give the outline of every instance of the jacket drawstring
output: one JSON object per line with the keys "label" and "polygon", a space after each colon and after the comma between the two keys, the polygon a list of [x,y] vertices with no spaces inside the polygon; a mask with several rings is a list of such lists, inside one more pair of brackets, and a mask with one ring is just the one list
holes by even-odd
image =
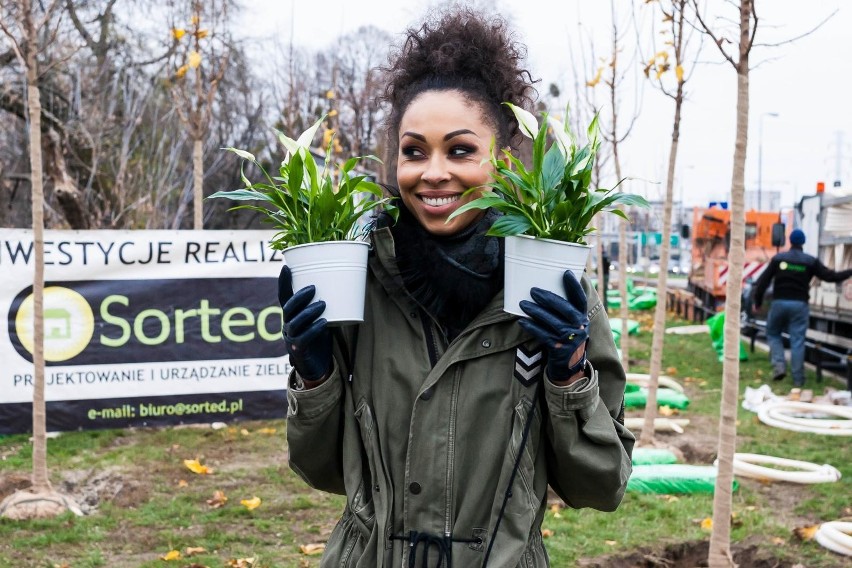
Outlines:
{"label": "jacket drawstring", "polygon": [[422,566],[428,568],[429,551],[432,546],[438,549],[438,562],[435,568],[452,568],[452,543],[461,543],[468,544],[481,542],[481,539],[476,538],[466,539],[457,539],[447,535],[439,536],[424,532],[411,531],[406,535],[391,535],[389,540],[403,540],[408,542],[409,549],[408,558],[408,568],[416,568],[418,547],[423,543]]}

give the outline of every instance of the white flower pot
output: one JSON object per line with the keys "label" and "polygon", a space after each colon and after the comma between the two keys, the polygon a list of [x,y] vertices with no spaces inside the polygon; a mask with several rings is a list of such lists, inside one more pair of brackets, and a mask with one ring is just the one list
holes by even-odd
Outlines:
{"label": "white flower pot", "polygon": [[297,291],[309,285],[317,287],[314,299],[326,301],[326,308],[322,315],[330,323],[340,325],[363,322],[369,243],[359,241],[333,241],[293,246],[283,250],[284,259],[292,274],[293,290]]}
{"label": "white flower pot", "polygon": [[579,281],[585,269],[591,246],[532,237],[525,235],[505,237],[504,275],[505,279],[504,290],[504,310],[509,313],[522,316],[526,316],[519,306],[521,300],[531,300],[530,289],[536,287],[551,291],[564,298],[565,294],[563,276],[565,270],[570,270]]}

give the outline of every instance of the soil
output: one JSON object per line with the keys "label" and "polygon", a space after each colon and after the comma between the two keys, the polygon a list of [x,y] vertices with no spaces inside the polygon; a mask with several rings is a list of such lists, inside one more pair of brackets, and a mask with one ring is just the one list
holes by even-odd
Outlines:
{"label": "soil", "polygon": [[[709,547],[709,541],[696,541],[679,543],[666,546],[662,551],[649,548],[640,549],[624,555],[600,557],[596,559],[580,560],[577,565],[584,568],[694,568],[707,566],[707,558]],[[745,543],[732,546],[732,553],[734,561],[739,566],[751,568],[795,568],[799,566],[788,561],[775,558],[754,544]]]}

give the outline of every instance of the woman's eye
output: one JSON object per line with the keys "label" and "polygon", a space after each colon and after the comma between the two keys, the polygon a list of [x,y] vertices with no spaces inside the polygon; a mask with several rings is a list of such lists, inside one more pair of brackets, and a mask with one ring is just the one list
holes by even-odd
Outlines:
{"label": "woman's eye", "polygon": [[450,156],[464,156],[474,152],[475,150],[474,148],[467,146],[456,146],[450,149]]}
{"label": "woman's eye", "polygon": [[401,150],[402,155],[410,158],[413,157],[422,157],[423,154],[417,147],[409,146],[407,147],[403,147]]}

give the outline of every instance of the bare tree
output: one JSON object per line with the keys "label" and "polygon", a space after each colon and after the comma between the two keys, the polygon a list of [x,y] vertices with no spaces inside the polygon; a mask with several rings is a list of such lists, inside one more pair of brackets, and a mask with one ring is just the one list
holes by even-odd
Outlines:
{"label": "bare tree", "polygon": [[741,293],[745,238],[744,180],[748,135],[749,99],[749,61],[758,22],[753,0],[740,0],[738,5],[739,25],[736,59],[725,48],[725,38],[717,33],[706,21],[696,0],[692,0],[697,20],[701,28],[716,44],[726,61],[731,64],[737,75],[737,96],[736,133],[731,191],[731,231],[726,294],[724,336],[723,384],[720,414],[718,445],[718,468],[714,494],[713,525],[707,562],[711,568],[736,567],[730,549],[730,523],[732,504],[733,460],[736,444],[736,425],[739,385],[739,358]]}
{"label": "bare tree", "polygon": [[[685,97],[684,88],[687,78],[684,69],[684,60],[690,33],[694,28],[686,25],[685,12],[688,0],[660,0],[659,10],[664,26],[660,33],[665,37],[665,47],[661,49],[654,48],[654,55],[647,61],[644,71],[645,75],[661,92],[673,101],[674,112],[662,223],[662,236],[657,287],[657,303],[655,310],[648,391],[644,413],[644,422],[639,442],[641,446],[655,446],[654,421],[658,413],[657,404],[657,391],[662,362],[665,332],[667,279],[671,236],[673,190],[681,126],[682,110]],[[658,38],[655,27],[651,26],[651,37]],[[664,79],[674,77],[674,86]],[[695,67],[694,59],[690,74]]]}
{"label": "bare tree", "polygon": [[[203,149],[211,118],[214,97],[227,67],[230,50],[226,25],[228,21],[228,0],[203,2],[199,0],[192,0],[188,28],[173,27],[173,37],[181,43],[173,58],[174,72],[171,91],[175,100],[175,109],[183,124],[187,127],[193,146],[192,156],[193,170],[192,198],[193,210],[193,227],[197,230],[203,229],[203,186],[204,172]],[[180,213],[188,201],[182,201]],[[179,227],[180,214],[177,221]]]}
{"label": "bare tree", "polygon": [[14,15],[17,29],[12,31],[0,18],[0,27],[11,43],[14,51],[26,74],[27,107],[29,119],[29,148],[32,196],[32,224],[35,254],[34,259],[33,300],[33,364],[34,368],[33,407],[33,472],[31,489],[10,495],[0,506],[3,516],[18,519],[25,519],[53,517],[69,509],[79,513],[79,507],[67,496],[54,491],[50,483],[47,464],[47,451],[45,385],[44,325],[44,209],[41,133],[41,96],[39,88],[39,71],[38,56],[41,46],[41,33],[58,5],[58,0],[43,9],[41,17],[37,20],[30,0],[21,0],[17,7],[1,5],[2,13]]}
{"label": "bare tree", "polygon": [[[626,33],[621,29],[615,6],[615,1],[611,0],[612,28],[611,42],[612,40],[611,54],[607,63],[598,67],[595,77],[587,83],[591,88],[603,81],[608,91],[611,115],[609,125],[602,128],[603,137],[608,141],[612,151],[612,159],[616,178],[619,182],[623,179],[619,152],[620,146],[629,136],[638,116],[640,102],[637,98],[632,116],[625,121],[626,127],[620,123],[621,113],[624,109],[621,99],[621,94],[630,64],[626,65],[622,72],[620,65],[623,53],[622,42]],[[628,265],[627,242],[627,221],[619,220],[619,243],[618,252],[619,274],[619,288],[621,299],[621,307],[620,311],[621,327],[620,346],[623,366],[626,372],[629,368],[628,303],[626,270]],[[621,210],[626,212],[622,205]]]}

